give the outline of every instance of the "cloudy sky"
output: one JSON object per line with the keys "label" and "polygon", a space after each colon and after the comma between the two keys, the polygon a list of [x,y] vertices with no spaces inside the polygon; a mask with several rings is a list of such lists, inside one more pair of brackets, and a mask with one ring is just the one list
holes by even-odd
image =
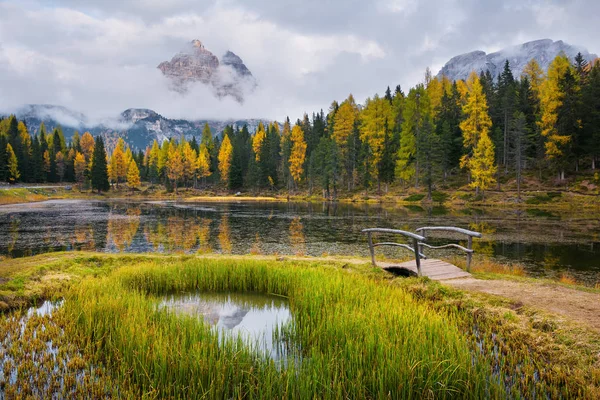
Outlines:
{"label": "cloudy sky", "polygon": [[[45,103],[62,105],[98,118],[113,116],[130,107],[151,108],[168,117],[204,118],[255,117],[281,119],[288,114],[293,120],[303,113],[327,108],[333,99],[343,100],[350,92],[361,102],[368,96],[400,83],[405,89],[420,81],[427,66],[435,73],[451,56],[478,49],[489,52],[531,40],[548,38],[582,46],[595,53],[600,53],[600,44],[594,39],[600,37],[600,3],[596,0],[428,0],[215,0],[0,0],[0,109],[8,110],[27,103]],[[199,85],[185,97],[169,91],[167,83],[156,66],[174,55],[195,37],[220,58],[228,48],[240,56],[259,82],[259,87],[242,106],[230,100],[219,101]]]}

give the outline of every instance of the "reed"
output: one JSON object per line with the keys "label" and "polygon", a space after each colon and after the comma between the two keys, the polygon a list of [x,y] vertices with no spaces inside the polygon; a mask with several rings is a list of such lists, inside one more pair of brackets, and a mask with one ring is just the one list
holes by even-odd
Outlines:
{"label": "reed", "polygon": [[[119,269],[107,277],[86,280],[72,290],[65,302],[65,312],[74,322],[74,338],[85,354],[91,354],[93,362],[107,366],[121,386],[131,388],[137,396],[184,398],[481,398],[504,398],[503,386],[491,379],[492,371],[479,356],[473,355],[455,320],[417,302],[404,290],[389,284],[329,267],[294,263],[272,263],[261,261],[191,259],[183,261],[149,261]],[[284,296],[289,299],[293,320],[277,334],[298,348],[300,362],[276,363],[259,355],[240,339],[220,337],[201,320],[174,315],[157,307],[159,295],[190,291],[213,292],[254,292]]]}

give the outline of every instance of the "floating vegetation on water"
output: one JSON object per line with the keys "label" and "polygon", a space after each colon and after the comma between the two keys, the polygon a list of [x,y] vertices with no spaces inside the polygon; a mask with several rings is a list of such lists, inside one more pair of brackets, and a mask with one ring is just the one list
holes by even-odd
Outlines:
{"label": "floating vegetation on water", "polygon": [[118,397],[121,393],[111,383],[110,379],[101,368],[94,367],[88,356],[84,355],[76,345],[68,340],[65,330],[69,323],[61,309],[62,302],[53,303],[46,301],[39,307],[30,308],[26,313],[17,312],[7,316],[3,316],[4,320],[0,324],[0,394],[0,399],[25,398],[105,398]]}

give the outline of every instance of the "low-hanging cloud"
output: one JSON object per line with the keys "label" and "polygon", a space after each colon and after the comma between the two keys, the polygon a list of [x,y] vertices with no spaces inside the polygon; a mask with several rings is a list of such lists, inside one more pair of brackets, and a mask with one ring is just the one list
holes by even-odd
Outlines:
{"label": "low-hanging cloud", "polygon": [[[600,27],[593,20],[600,10],[600,4],[594,1],[508,1],[500,3],[481,0],[420,2],[409,0],[344,1],[286,0],[275,2],[264,0],[163,1],[151,0],[94,1],[54,0],[51,6],[40,0],[6,0],[0,3],[0,110],[12,110],[24,104],[32,103],[61,105],[83,113],[96,123],[116,122],[118,114],[128,108],[149,108],[169,118],[205,119],[263,118],[281,120],[287,116],[294,120],[304,113],[328,108],[333,99],[341,100],[351,93],[360,101],[399,83],[406,88],[421,80],[427,65],[436,73],[443,63],[456,54],[477,49],[489,52],[525,41],[547,37],[564,40],[596,52],[594,38],[600,35]],[[241,57],[259,83],[255,89],[247,91],[242,105],[230,97],[216,98],[211,87],[197,82],[184,96],[169,89],[169,82],[156,67],[161,62],[169,59],[195,37],[219,58],[229,49]]]}

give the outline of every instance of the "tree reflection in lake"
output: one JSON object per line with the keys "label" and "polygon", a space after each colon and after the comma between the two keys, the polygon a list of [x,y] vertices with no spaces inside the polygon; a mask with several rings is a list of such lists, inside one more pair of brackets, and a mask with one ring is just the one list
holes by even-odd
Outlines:
{"label": "tree reflection in lake", "polygon": [[[421,226],[456,226],[484,232],[483,239],[474,240],[475,266],[479,255],[486,254],[498,259],[525,263],[527,272],[543,276],[559,275],[567,269],[578,279],[595,280],[600,268],[600,213],[533,212],[529,210],[457,208],[416,210],[390,204],[296,203],[201,203],[149,202],[145,203],[86,201],[53,201],[0,207],[0,255],[16,257],[60,250],[93,250],[117,252],[166,252],[205,253],[213,251],[240,254],[286,254],[368,256],[365,236],[360,231],[367,227],[395,228],[412,231]],[[392,249],[388,257],[406,257],[409,253]],[[446,240],[432,235],[431,242]],[[382,248],[380,255],[388,256]],[[444,253],[431,256],[449,255]]]}

